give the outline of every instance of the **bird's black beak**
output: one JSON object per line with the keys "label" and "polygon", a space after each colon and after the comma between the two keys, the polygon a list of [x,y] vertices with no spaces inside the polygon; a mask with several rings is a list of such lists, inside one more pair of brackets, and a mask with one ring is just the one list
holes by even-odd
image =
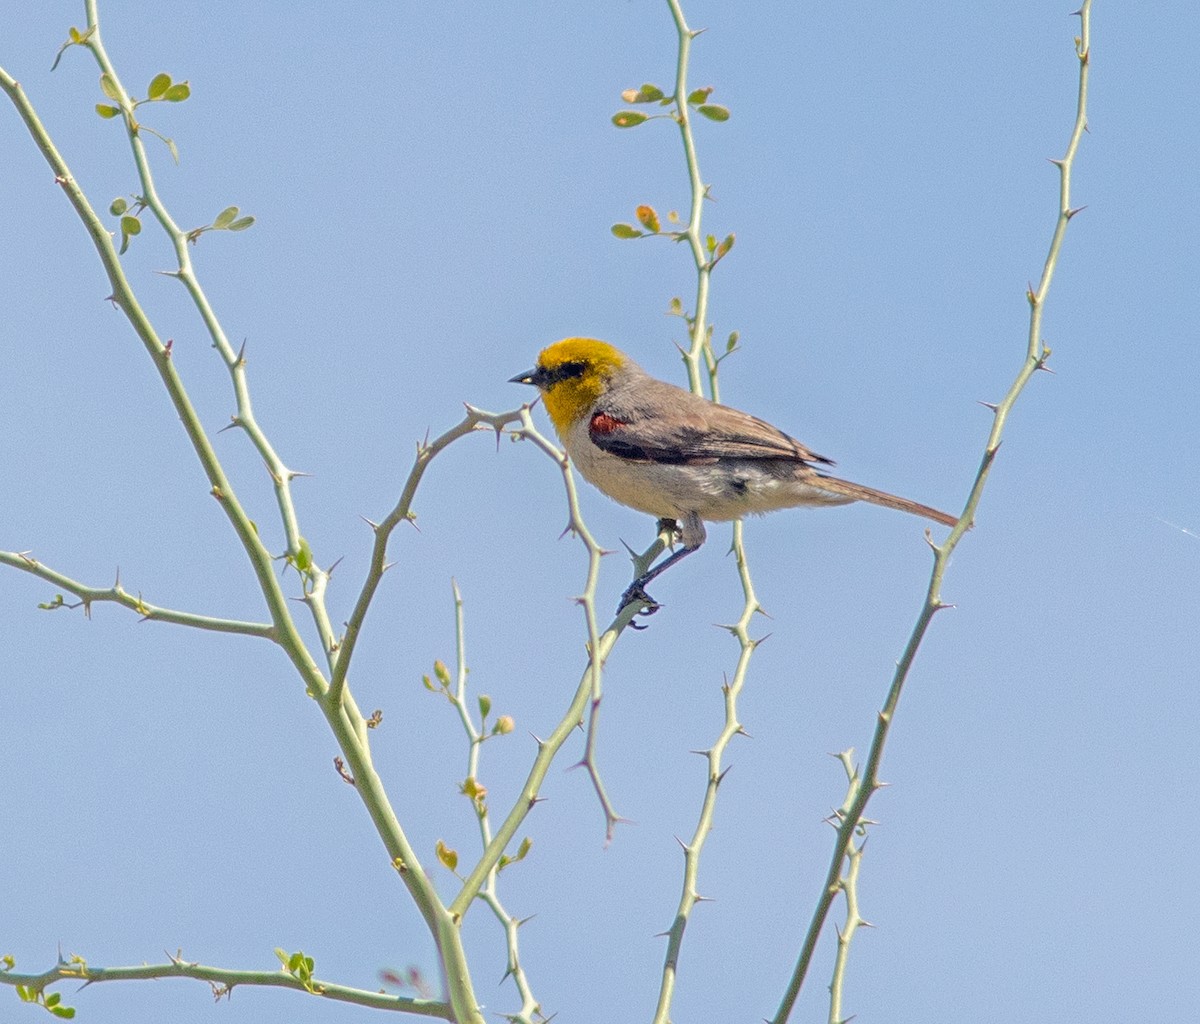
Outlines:
{"label": "bird's black beak", "polygon": [[520,383],[535,386],[539,386],[542,376],[540,371],[535,368],[517,375],[509,379],[509,383]]}

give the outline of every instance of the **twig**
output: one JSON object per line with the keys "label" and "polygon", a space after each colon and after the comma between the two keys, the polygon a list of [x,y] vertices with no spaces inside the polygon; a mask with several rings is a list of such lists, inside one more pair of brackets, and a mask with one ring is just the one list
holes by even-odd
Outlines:
{"label": "twig", "polygon": [[1031,308],[1026,359],[1003,400],[995,406],[993,424],[976,477],[959,521],[941,545],[929,541],[935,559],[924,602],[894,674],[890,689],[879,715],[862,776],[862,782],[839,827],[826,880],[785,992],[771,1024],[784,1024],[789,1017],[808,970],[820,934],[836,892],[843,865],[870,798],[881,785],[877,776],[890,728],[905,683],[921,643],[935,614],[947,606],[940,599],[943,576],[953,551],[972,523],[993,463],[1000,447],[1002,431],[1012,408],[1031,377],[1044,366],[1051,352],[1041,340],[1042,313],[1068,222],[1078,212],[1070,207],[1071,174],[1078,146],[1087,125],[1086,105],[1089,74],[1091,0],[1084,0],[1078,13],[1082,25],[1075,46],[1079,69],[1076,118],[1064,158],[1054,161],[1060,172],[1060,206],[1049,249],[1037,289],[1026,292]]}

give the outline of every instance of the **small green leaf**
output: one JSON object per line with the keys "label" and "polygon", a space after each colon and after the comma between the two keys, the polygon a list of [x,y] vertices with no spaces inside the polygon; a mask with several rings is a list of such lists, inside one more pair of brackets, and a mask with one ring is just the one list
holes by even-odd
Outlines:
{"label": "small green leaf", "polygon": [[187,81],[174,84],[165,90],[162,97],[165,101],[172,102],[181,102],[187,100],[190,96],[190,85]]}
{"label": "small green leaf", "polygon": [[289,957],[287,953],[280,947],[276,947],[274,951],[281,964],[285,967],[287,966]]}
{"label": "small green leaf", "polygon": [[704,88],[695,90],[688,95],[687,102],[691,105],[696,105],[704,103],[713,90],[712,87],[706,87]]}
{"label": "small green leaf", "polygon": [[670,300],[668,314],[676,316],[682,316],[682,302],[680,297],[674,297]]}
{"label": "small green leaf", "polygon": [[130,239],[140,233],[141,229],[141,224],[137,217],[126,215],[121,217],[120,224],[122,236],[122,244],[120,250],[120,254],[124,254],[128,247]]}
{"label": "small green leaf", "polygon": [[175,164],[179,165],[179,152],[173,139],[168,138],[164,140],[172,157]]}
{"label": "small green leaf", "polygon": [[636,111],[620,111],[612,117],[612,123],[619,128],[630,128],[638,125],[648,120],[648,116]]}
{"label": "small green leaf", "polygon": [[66,1006],[55,1006],[49,1010],[54,1016],[64,1019],[71,1019],[75,1017],[76,1012],[75,1008]]}
{"label": "small green leaf", "polygon": [[151,81],[148,87],[148,99],[153,100],[160,100],[170,87],[172,83],[171,76],[164,72],[156,75]]}
{"label": "small green leaf", "polygon": [[301,573],[307,573],[311,571],[313,565],[311,548],[307,540],[302,537],[300,539],[299,548],[294,557],[294,561],[297,568]]}
{"label": "small green leaf", "polygon": [[241,231],[246,229],[253,225],[255,221],[255,217],[251,216],[247,216],[237,220],[230,224],[228,230],[233,231]]}
{"label": "small green leaf", "polygon": [[128,208],[128,202],[123,198],[118,196],[110,205],[109,211],[114,216],[120,216],[125,213]]}
{"label": "small green leaf", "polygon": [[79,30],[73,26],[69,30],[69,37],[72,43],[78,44],[83,41],[83,37]]}
{"label": "small green leaf", "polygon": [[478,698],[478,703],[481,715],[485,720],[491,711],[492,703],[490,696],[482,694]]}
{"label": "small green leaf", "polygon": [[708,234],[705,239],[705,245],[707,250],[710,255],[715,251],[717,244],[715,236],[711,234]]}
{"label": "small green leaf", "polygon": [[452,872],[456,869],[458,861],[458,856],[456,851],[446,846],[443,841],[439,839],[436,844],[436,854],[439,861]]}
{"label": "small green leaf", "polygon": [[101,118],[110,119],[115,118],[120,112],[119,108],[110,105],[102,104],[96,104],[95,109]]}
{"label": "small green leaf", "polygon": [[0,960],[0,970],[5,971],[11,971],[15,966],[15,958],[10,954],[5,954]]}
{"label": "small green leaf", "polygon": [[729,120],[730,116],[730,111],[726,107],[719,105],[713,105],[705,104],[697,107],[697,112],[715,122],[723,122]]}
{"label": "small green leaf", "polygon": [[230,206],[222,211],[215,219],[212,224],[213,229],[226,229],[237,218],[239,211],[238,206]]}
{"label": "small green leaf", "polygon": [[732,248],[735,242],[735,235],[731,233],[717,246],[716,255],[717,259],[723,258]]}
{"label": "small green leaf", "polygon": [[740,335],[738,331],[733,331],[729,336],[726,345],[726,353],[732,352],[736,348]]}
{"label": "small green leaf", "polygon": [[630,89],[622,92],[622,99],[629,103],[650,103],[662,100],[664,96],[662,89],[651,83],[645,83],[638,90]]}
{"label": "small green leaf", "polygon": [[626,223],[619,223],[612,225],[610,230],[613,235],[619,239],[631,239],[644,236],[643,232]]}
{"label": "small green leaf", "polygon": [[100,85],[102,90],[107,97],[115,101],[120,101],[120,93],[115,80],[108,72],[104,72],[100,77]]}
{"label": "small green leaf", "polygon": [[449,688],[451,681],[450,673],[445,663],[439,659],[434,662],[434,672],[437,679],[443,688]]}
{"label": "small green leaf", "polygon": [[428,675],[423,675],[422,680],[423,684],[427,690],[434,691],[436,688]]}
{"label": "small green leaf", "polygon": [[48,1008],[52,1008],[58,1005],[61,1001],[61,994],[56,992],[48,994],[45,998],[45,1006]]}
{"label": "small green leaf", "polygon": [[516,855],[514,859],[518,861],[524,859],[530,850],[532,845],[532,839],[529,837],[525,837],[522,841],[519,847]]}

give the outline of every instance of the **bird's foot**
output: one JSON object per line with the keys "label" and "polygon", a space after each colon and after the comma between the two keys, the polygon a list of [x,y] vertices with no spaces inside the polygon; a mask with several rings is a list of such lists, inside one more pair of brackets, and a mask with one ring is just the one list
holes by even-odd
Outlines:
{"label": "bird's foot", "polygon": [[[645,592],[643,581],[636,579],[624,593],[620,600],[617,612],[618,616],[625,608],[634,603],[640,603],[644,606],[636,612],[635,616],[647,617],[657,612],[662,606]],[[642,629],[647,628],[631,621],[630,626],[635,629]]]}

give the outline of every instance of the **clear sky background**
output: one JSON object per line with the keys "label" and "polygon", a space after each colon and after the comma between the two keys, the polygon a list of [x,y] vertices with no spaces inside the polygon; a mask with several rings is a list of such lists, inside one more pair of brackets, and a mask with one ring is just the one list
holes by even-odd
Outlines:
{"label": "clear sky background", "polygon": [[[1039,374],[1016,409],[973,531],[955,553],[943,596],[958,607],[936,619],[904,696],[887,755],[859,890],[870,929],[856,939],[845,1005],[860,1021],[1189,1020],[1200,1000],[1196,725],[1200,535],[1197,80],[1187,41],[1200,36],[1200,6],[1096,3],[1090,129],[1079,155],[1070,230],[1043,324],[1055,375]],[[160,189],[181,224],[204,224],[230,203],[259,218],[250,232],[205,236],[193,254],[230,337],[247,340],[255,409],[288,464],[313,475],[295,483],[302,527],[322,565],[343,557],[329,598],[335,622],[346,618],[367,561],[370,518],[390,509],[419,439],[459,420],[463,400],[499,411],[530,397],[506,380],[562,335],[598,335],[677,382],[682,322],[662,314],[694,285],[687,252],[664,241],[618,242],[608,230],[641,203],[685,210],[687,181],[677,134],[666,121],[620,132],[608,122],[625,87],[671,82],[676,41],[665,4],[107,3],[106,44],[133,92],[162,70],[192,83],[193,99],[144,118],[179,144],[180,167],[151,142]],[[1027,282],[1039,276],[1058,202],[1055,168],[1073,122],[1077,71],[1069,3],[731,4],[687,0],[697,39],[691,79],[733,110],[727,125],[697,125],[708,229],[738,244],[715,274],[710,319],[744,346],[723,368],[723,394],[836,459],[844,476],[954,511],[962,507],[998,400],[1024,358]],[[432,948],[354,793],[333,772],[334,740],[275,647],[148,623],[113,605],[82,614],[36,610],[55,588],[0,570],[1,949],[26,970],[49,968],[59,946],[100,966],[161,961],[166,950],[217,966],[274,968],[273,947],[306,950],[325,979],[375,988],[381,967],[433,969]],[[871,507],[786,512],[747,525],[746,544],[771,639],[755,655],[715,828],[701,865],[701,904],[686,937],[674,1021],[760,1020],[774,1012],[824,874],[845,779],[829,752],[866,746],[893,667],[919,609],[931,560],[916,519]],[[232,617],[263,618],[262,600],[139,342],[111,305],[96,254],[9,104],[1,103],[0,542],[97,586],[121,579],[154,603]],[[400,815],[447,895],[454,881],[432,861],[435,841],[473,851],[471,808],[456,792],[467,752],[451,708],[424,692],[420,675],[454,653],[450,577],[463,588],[472,686],[517,720],[515,734],[486,748],[482,780],[505,806],[582,670],[582,550],[568,538],[558,471],[532,448],[477,436],[437,460],[417,501],[421,532],[402,529],[351,680],[361,705],[386,714],[374,747]],[[700,758],[722,726],[721,683],[738,651],[719,623],[741,609],[726,525],[654,589],[665,607],[644,633],[623,635],[608,667],[599,758],[616,807],[631,820],[610,845],[585,774],[554,769],[529,823],[531,857],[503,876],[502,897],[523,918],[523,960],[546,1011],[580,1024],[649,1019],[681,877],[678,837],[692,831],[704,781]],[[0,31],[0,63],[21,80],[84,188],[100,208],[137,188],[120,125],[97,118],[98,71],[80,49],[48,69],[82,3],[11,4]],[[353,1021],[371,1013],[278,991],[240,990],[216,1008],[201,984],[178,981],[65,990],[84,1021]],[[234,409],[228,379],[178,284],[153,272],[172,266],[167,244],[148,222],[126,265],[212,430]],[[478,992],[491,1013],[515,1009],[499,933],[481,906],[467,924]],[[267,478],[244,437],[230,430],[217,447],[265,537],[282,547]],[[647,545],[653,523],[585,488],[584,513],[604,546]],[[794,1019],[823,1020],[833,936],[830,932]],[[628,582],[628,564],[613,555],[600,585],[604,612]],[[3,1019],[41,1019],[6,990]]]}

